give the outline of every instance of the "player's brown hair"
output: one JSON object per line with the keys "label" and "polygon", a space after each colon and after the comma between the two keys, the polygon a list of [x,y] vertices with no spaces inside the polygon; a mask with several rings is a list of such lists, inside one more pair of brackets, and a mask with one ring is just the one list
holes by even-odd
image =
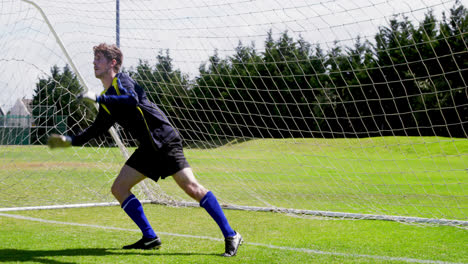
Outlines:
{"label": "player's brown hair", "polygon": [[106,59],[110,60],[115,59],[117,63],[114,67],[115,72],[119,72],[121,66],[123,61],[123,55],[121,51],[116,45],[112,44],[110,44],[102,43],[98,45],[93,47],[94,55],[95,55],[99,53],[103,55]]}

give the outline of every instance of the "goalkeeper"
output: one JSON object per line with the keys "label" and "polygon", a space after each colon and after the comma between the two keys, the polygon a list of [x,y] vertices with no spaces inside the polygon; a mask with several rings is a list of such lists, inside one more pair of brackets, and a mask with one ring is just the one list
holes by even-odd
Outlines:
{"label": "goalkeeper", "polygon": [[94,47],[94,70],[96,78],[100,79],[105,89],[99,96],[89,92],[80,95],[79,97],[86,100],[90,100],[99,104],[98,114],[91,126],[76,135],[52,135],[49,139],[49,144],[51,148],[83,145],[91,139],[99,136],[106,132],[116,122],[139,140],[139,146],[121,169],[111,188],[111,192],[120,203],[122,208],[141,230],[143,234],[142,238],[134,244],[124,246],[123,249],[149,249],[161,247],[161,241],[151,226],[145,215],[141,203],[131,192],[132,187],[147,177],[155,181],[172,176],[178,185],[191,197],[200,203],[200,206],[206,210],[219,226],[225,238],[225,251],[223,256],[229,257],[236,255],[239,246],[242,242],[242,236],[231,228],[214,194],[198,183],[183,153],[182,141],[177,131],[171,124],[166,116],[156,105],[149,101],[143,89],[134,80],[124,73],[119,73],[123,58],[121,51],[117,46],[104,43]]}

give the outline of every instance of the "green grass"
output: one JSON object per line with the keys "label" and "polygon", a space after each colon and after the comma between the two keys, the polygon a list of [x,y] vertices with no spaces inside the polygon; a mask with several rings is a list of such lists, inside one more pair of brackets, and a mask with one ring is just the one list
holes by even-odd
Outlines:
{"label": "green grass", "polygon": [[[91,225],[87,226],[70,225],[54,222],[41,222],[0,216],[0,263],[409,263],[467,263],[468,230],[458,227],[406,224],[382,221],[333,219],[259,212],[225,211],[234,229],[242,233],[246,241],[236,258],[225,259],[219,256],[223,249],[220,230],[202,208],[177,208],[145,204],[145,210],[152,224],[163,239],[163,248],[158,251],[120,251],[122,244],[134,242],[141,234],[119,207],[109,207],[56,210],[20,211],[7,213],[53,221]],[[186,149],[186,154],[200,182],[215,192],[221,202],[257,206],[268,204],[279,207],[314,210],[320,210],[467,220],[468,212],[467,182],[468,140],[431,137],[386,137],[362,139],[284,139],[254,140],[207,149]],[[43,146],[1,146],[0,151],[0,207],[7,207],[112,201],[110,187],[124,160],[117,148],[71,148],[52,151]],[[160,187],[149,186],[176,198],[188,199],[171,179],[159,181]],[[127,230],[115,230],[110,227],[123,228]]]}
{"label": "green grass", "polygon": [[[154,205],[145,205],[146,214],[162,239],[163,245],[160,250],[146,251],[135,250],[127,251],[119,249],[122,245],[138,239],[141,234],[119,207],[9,212],[12,214],[63,222],[129,229],[123,231],[87,226],[77,226],[17,219],[0,216],[0,263],[409,263],[433,263],[437,261],[461,263],[468,262],[466,247],[468,243],[468,231],[457,227],[401,224],[394,222],[363,220],[334,220],[309,217],[297,217],[273,213],[249,212],[227,210],[226,214],[232,225],[243,235],[246,242],[239,250],[238,256],[226,259],[220,256],[224,249],[223,242],[204,238],[205,237],[221,239],[220,231],[204,210],[200,208],[177,208]],[[196,237],[181,237],[176,235],[190,235]]]}
{"label": "green grass", "polygon": [[[468,198],[466,194],[468,154],[468,140],[433,137],[384,137],[360,139],[274,139],[252,140],[210,149],[187,149],[186,154],[200,182],[215,192],[221,201],[240,205],[261,206],[271,205],[277,207],[359,213],[396,215],[466,220],[468,215]],[[0,183],[1,191],[0,205],[19,206],[65,203],[80,203],[112,200],[109,189],[124,160],[117,148],[71,148],[51,151],[43,146],[3,146],[0,150]],[[159,181],[162,190],[173,197],[187,199],[172,180]]]}
{"label": "green grass", "polygon": [[[243,186],[236,182],[236,177],[240,177],[255,194],[269,198],[271,203],[279,207],[355,212],[374,213],[376,209],[381,213],[427,217],[456,218],[466,219],[468,212],[466,206],[468,202],[466,191],[468,155],[468,140],[464,139],[401,137],[386,137],[384,138],[352,139],[283,139],[255,140],[211,150],[194,150],[188,153],[189,158],[206,181],[222,188],[220,193],[232,193]],[[245,205],[255,203],[252,195],[243,195]],[[234,180],[228,184],[220,186],[220,178]]]}

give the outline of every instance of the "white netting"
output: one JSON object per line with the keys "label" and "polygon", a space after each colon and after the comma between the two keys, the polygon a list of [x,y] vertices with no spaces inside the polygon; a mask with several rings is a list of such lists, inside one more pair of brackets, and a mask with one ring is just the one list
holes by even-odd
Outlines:
{"label": "white netting", "polygon": [[[215,192],[219,199],[227,204],[257,208],[286,208],[319,212],[341,212],[355,218],[366,214],[468,220],[466,187],[468,155],[467,130],[468,112],[466,72],[468,67],[467,44],[468,14],[463,1],[285,1],[119,1],[119,42],[124,55],[124,69],[147,90],[149,97],[165,111],[184,138],[187,156],[200,182]],[[0,5],[0,104],[1,108],[0,193],[0,208],[65,204],[97,203],[114,201],[108,190],[126,156],[110,134],[79,148],[51,151],[43,145],[51,133],[74,133],[89,125],[95,114],[94,106],[77,103],[74,96],[85,89],[101,92],[103,85],[93,76],[92,47],[102,42],[116,43],[116,1],[13,1],[1,0]],[[143,199],[180,202],[190,199],[169,179],[156,184],[146,180],[147,190],[137,194]],[[114,132],[130,154],[137,143],[117,125]]]}

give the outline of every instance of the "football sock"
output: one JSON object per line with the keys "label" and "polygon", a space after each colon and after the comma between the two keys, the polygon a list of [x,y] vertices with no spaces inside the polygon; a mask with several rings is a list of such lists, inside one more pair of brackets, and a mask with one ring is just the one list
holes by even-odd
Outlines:
{"label": "football sock", "polygon": [[235,236],[235,232],[230,226],[224,214],[222,209],[213,193],[210,191],[201,199],[200,204],[200,206],[204,208],[210,215],[213,218],[220,228],[225,238],[226,237],[230,237]]}
{"label": "football sock", "polygon": [[132,194],[123,202],[121,207],[134,222],[135,222],[142,232],[144,237],[149,238],[154,238],[157,236],[156,234],[149,223],[149,222],[144,213],[142,204],[140,202],[136,197]]}

